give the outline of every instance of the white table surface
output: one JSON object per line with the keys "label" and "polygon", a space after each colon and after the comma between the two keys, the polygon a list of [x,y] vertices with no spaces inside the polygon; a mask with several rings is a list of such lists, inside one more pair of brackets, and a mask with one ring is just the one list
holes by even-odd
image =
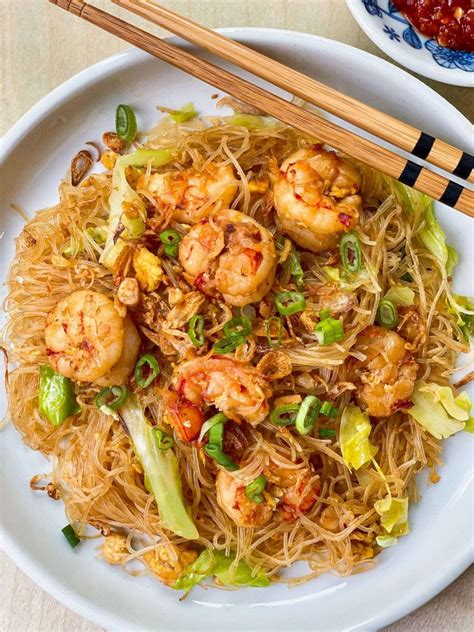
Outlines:
{"label": "white table surface", "polygon": [[[124,48],[124,44],[112,37],[50,5],[46,0],[0,0],[0,21],[2,32],[0,65],[1,71],[0,134],[4,133],[24,112],[55,87],[82,69]],[[292,29],[317,34],[347,43],[385,58],[354,22],[343,0],[169,0],[163,4],[211,27],[228,26],[261,26]],[[66,608],[43,591],[21,572],[2,551],[0,555],[0,632],[100,632],[99,628]],[[387,628],[384,632],[472,632],[474,628],[473,597],[474,572],[472,567],[448,588],[422,608]],[[474,102],[472,90],[449,86],[421,78],[472,120],[474,116]],[[97,0],[93,3],[103,7],[111,5],[105,0]]]}

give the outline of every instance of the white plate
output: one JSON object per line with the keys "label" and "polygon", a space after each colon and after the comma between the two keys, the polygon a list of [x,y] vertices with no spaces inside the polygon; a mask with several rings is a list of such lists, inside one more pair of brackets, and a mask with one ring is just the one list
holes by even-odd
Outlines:
{"label": "white plate", "polygon": [[[472,436],[464,432],[446,442],[441,482],[433,487],[422,487],[423,501],[409,512],[413,533],[379,556],[377,568],[368,573],[343,578],[327,575],[295,589],[279,586],[266,589],[248,589],[237,592],[195,589],[185,603],[178,602],[178,595],[151,578],[130,578],[116,568],[95,560],[94,542],[84,543],[72,552],[60,532],[65,523],[62,505],[29,490],[30,476],[49,470],[44,458],[26,448],[12,426],[2,434],[1,465],[1,490],[4,549],[35,582],[69,607],[106,629],[164,630],[335,630],[376,629],[406,614],[440,591],[468,566],[471,558],[470,543],[472,520],[469,491]],[[21,221],[8,207],[13,201],[32,215],[34,210],[56,202],[58,183],[72,157],[86,140],[100,139],[103,131],[113,127],[115,106],[125,102],[135,107],[142,130],[156,120],[155,104],[178,107],[192,98],[200,112],[211,112],[215,102],[209,97],[217,91],[135,50],[129,50],[87,69],[54,91],[20,120],[4,139],[4,198],[0,218],[0,269],[3,277],[13,254],[13,239],[21,229]],[[340,43],[300,33],[261,29],[233,29],[225,32],[316,78],[466,149],[470,131],[469,122],[449,104],[417,80],[380,59]],[[442,207],[439,213],[450,240],[462,254],[457,276],[458,290],[468,292],[470,275],[468,256],[472,258],[472,222],[453,211]]]}
{"label": "white plate", "polygon": [[440,46],[435,38],[428,37],[419,32],[396,7],[391,0],[346,0],[346,4],[360,27],[371,40],[387,55],[400,64],[421,75],[444,83],[461,86],[474,87],[474,52],[459,51]]}

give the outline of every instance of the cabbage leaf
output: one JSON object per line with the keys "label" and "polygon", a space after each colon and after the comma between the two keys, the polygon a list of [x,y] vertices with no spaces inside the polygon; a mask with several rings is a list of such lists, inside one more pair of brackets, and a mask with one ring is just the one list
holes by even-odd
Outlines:
{"label": "cabbage leaf", "polygon": [[164,527],[176,534],[190,540],[199,538],[199,534],[186,506],[183,496],[177,458],[172,449],[160,450],[153,434],[153,428],[147,420],[143,411],[136,397],[132,395],[128,399],[125,405],[120,408],[119,412],[131,436],[135,453],[140,462],[149,485],[156,500],[160,517]]}
{"label": "cabbage leaf", "polygon": [[247,587],[268,587],[271,583],[264,573],[258,573],[253,575],[252,570],[244,560],[240,560],[235,570],[231,573],[231,567],[235,559],[235,555],[226,556],[224,551],[220,551],[205,549],[201,553],[196,560],[185,568],[172,587],[177,590],[184,590],[187,592],[197,584],[211,576],[215,576],[224,586]]}
{"label": "cabbage leaf", "polygon": [[343,459],[348,468],[358,469],[367,462],[371,461],[377,452],[377,447],[370,443],[369,438],[371,427],[369,417],[360,410],[360,408],[354,405],[347,405],[342,413],[339,438],[340,442]]}
{"label": "cabbage leaf", "polygon": [[104,249],[100,259],[101,263],[109,269],[113,270],[120,254],[126,246],[127,241],[135,239],[141,236],[145,229],[146,213],[145,205],[140,197],[132,188],[128,182],[126,174],[126,168],[131,166],[138,167],[143,167],[150,163],[153,168],[167,164],[173,157],[169,150],[142,150],[120,157],[115,164],[112,176],[112,188],[109,198],[109,218],[108,231]]}
{"label": "cabbage leaf", "polygon": [[423,228],[417,233],[417,237],[421,242],[438,260],[445,269],[449,277],[452,273],[458,259],[457,251],[452,247],[446,244],[446,237],[434,213],[433,201],[430,197],[400,183],[394,181],[394,187],[409,214],[415,214],[421,219],[425,221]]}
{"label": "cabbage leaf", "polygon": [[183,123],[187,121],[191,120],[197,116],[197,112],[192,102],[191,101],[178,110],[169,110],[169,115],[172,120],[176,123]]}
{"label": "cabbage leaf", "polygon": [[384,299],[390,301],[396,305],[400,305],[406,307],[413,305],[415,296],[415,292],[411,289],[407,287],[399,285],[395,285],[390,288],[385,295]]}
{"label": "cabbage leaf", "polygon": [[[452,392],[448,387],[443,387],[436,384],[429,384],[421,381],[416,384],[412,397],[413,406],[407,412],[431,434],[438,439],[444,439],[465,428],[465,423],[469,418],[469,413],[459,404],[453,396],[451,401]],[[451,392],[450,396],[447,391]],[[462,398],[461,403],[465,400]]]}
{"label": "cabbage leaf", "polygon": [[377,544],[383,548],[395,545],[398,537],[405,535],[409,533],[408,513],[408,507],[409,503],[408,498],[394,498],[389,495],[385,498],[376,502],[373,507],[381,517],[380,523],[384,530],[384,534],[380,535],[376,539]]}

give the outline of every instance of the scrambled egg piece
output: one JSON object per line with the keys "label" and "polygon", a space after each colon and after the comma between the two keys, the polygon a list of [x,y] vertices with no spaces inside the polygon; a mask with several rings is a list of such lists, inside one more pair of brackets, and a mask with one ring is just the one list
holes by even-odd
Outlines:
{"label": "scrambled egg piece", "polygon": [[160,259],[146,248],[142,247],[133,254],[133,264],[138,282],[142,290],[150,292],[157,289],[163,277],[163,271],[160,264]]}
{"label": "scrambled egg piece", "polygon": [[179,547],[175,544],[172,548],[161,545],[156,548],[144,554],[143,558],[151,571],[155,575],[166,585],[171,586],[178,578],[186,566],[194,562],[198,556],[198,552],[192,549],[183,546]]}
{"label": "scrambled egg piece", "polygon": [[106,537],[104,543],[101,548],[101,553],[104,560],[108,563],[117,565],[122,563],[129,553],[126,543],[127,538],[125,536],[118,533],[112,533]]}

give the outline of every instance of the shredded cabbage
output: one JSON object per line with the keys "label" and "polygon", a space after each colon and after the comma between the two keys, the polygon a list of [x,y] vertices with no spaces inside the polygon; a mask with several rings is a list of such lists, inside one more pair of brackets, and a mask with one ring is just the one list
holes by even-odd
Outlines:
{"label": "shredded cabbage", "polygon": [[[413,406],[407,412],[431,434],[438,439],[444,439],[465,428],[465,423],[469,418],[469,414],[459,403],[453,396],[451,389],[434,384],[429,384],[421,381],[416,384],[412,397]],[[465,400],[464,395],[461,400],[462,404]]]}
{"label": "shredded cabbage", "polygon": [[369,438],[371,427],[369,417],[360,410],[360,408],[354,405],[347,405],[342,414],[340,428],[340,442],[343,459],[348,468],[358,469],[367,462],[371,461],[377,452],[377,447],[370,443]]}
{"label": "shredded cabbage", "polygon": [[222,120],[226,123],[230,125],[240,126],[245,127],[249,129],[256,128],[262,128],[266,126],[270,123],[274,122],[271,118],[262,116],[241,113],[237,113],[230,116],[222,117]]}
{"label": "shredded cabbage", "polygon": [[411,289],[407,287],[395,285],[390,288],[387,292],[384,297],[385,300],[388,300],[395,304],[407,307],[413,305],[415,296],[415,292]]}
{"label": "shredded cabbage", "polygon": [[124,406],[120,407],[120,414],[124,421],[132,438],[134,450],[141,464],[149,485],[156,500],[161,520],[164,526],[174,533],[188,539],[197,539],[199,534],[195,525],[188,512],[183,496],[177,458],[172,449],[160,450],[154,437],[152,427],[148,422],[138,401],[135,396],[130,396]]}
{"label": "shredded cabbage", "polygon": [[144,167],[151,162],[152,167],[157,167],[166,164],[173,158],[170,150],[137,150],[136,152],[120,157],[115,164],[112,177],[112,190],[109,197],[109,219],[108,232],[104,250],[99,261],[108,268],[113,269],[119,255],[126,245],[126,241],[140,237],[145,229],[146,210],[143,201],[128,183],[126,175],[126,166]]}
{"label": "shredded cabbage", "polygon": [[372,279],[367,269],[363,267],[355,273],[350,273],[337,267],[329,266],[323,266],[322,268],[329,279],[335,283],[342,289],[354,290],[361,286],[371,282]]}
{"label": "shredded cabbage", "polygon": [[373,507],[381,517],[380,522],[384,530],[384,534],[375,538],[380,547],[386,547],[396,545],[398,537],[405,535],[409,533],[408,515],[408,507],[409,503],[408,498],[394,498],[390,495],[385,498],[376,502]]}
{"label": "shredded cabbage", "polygon": [[245,561],[240,560],[233,572],[231,572],[231,567],[235,559],[235,555],[226,556],[224,551],[211,551],[205,548],[195,561],[186,567],[172,587],[177,590],[184,590],[187,592],[196,585],[208,577],[214,575],[223,585],[239,587],[268,587],[270,582],[264,573],[258,573],[253,575],[252,570]]}
{"label": "shredded cabbage", "polygon": [[183,123],[196,117],[197,116],[197,112],[192,101],[178,110],[169,111],[169,115],[172,120],[177,123]]}
{"label": "shredded cabbage", "polygon": [[405,210],[411,213],[418,213],[421,219],[426,220],[423,228],[417,233],[417,237],[422,243],[440,262],[446,270],[448,277],[452,272],[458,260],[458,256],[456,251],[453,247],[446,245],[446,236],[435,216],[433,204],[433,200],[428,196],[417,191],[398,182],[394,182],[395,189],[405,206]]}

